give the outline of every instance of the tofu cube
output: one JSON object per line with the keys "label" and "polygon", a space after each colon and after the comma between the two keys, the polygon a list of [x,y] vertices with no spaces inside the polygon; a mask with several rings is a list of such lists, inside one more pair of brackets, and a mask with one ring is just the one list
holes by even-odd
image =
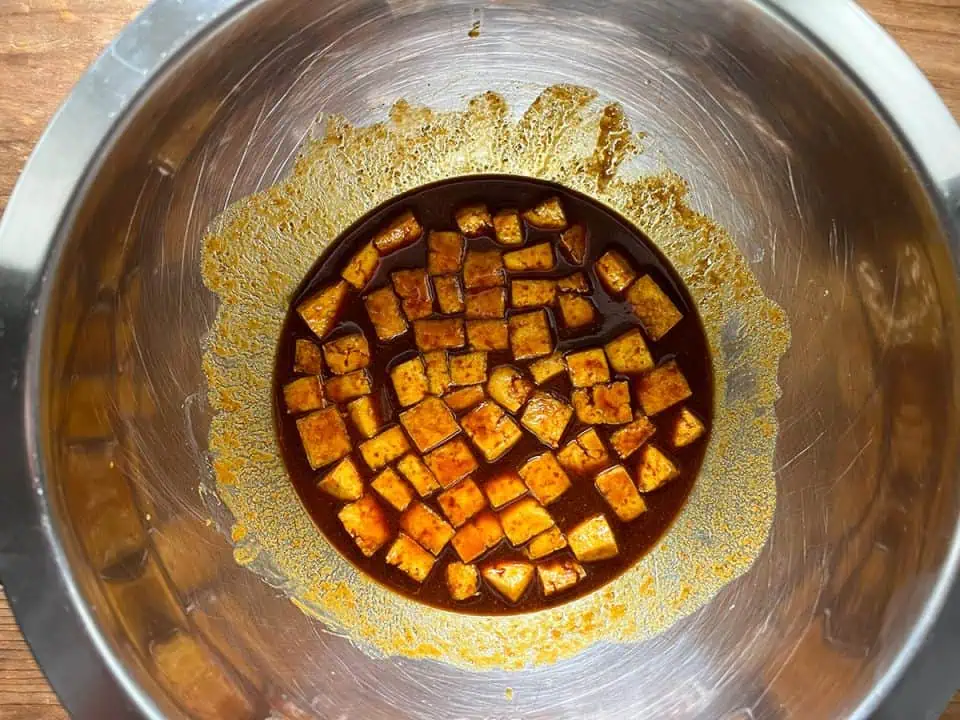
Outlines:
{"label": "tofu cube", "polygon": [[635,452],[655,434],[656,426],[645,416],[641,415],[633,421],[612,433],[610,437],[610,443],[619,457],[625,459]]}
{"label": "tofu cube", "polygon": [[336,407],[328,407],[298,419],[296,425],[311,469],[317,469],[342,458],[350,453],[352,447],[345,423]]}
{"label": "tofu cube", "polygon": [[579,475],[588,475],[607,466],[610,462],[610,457],[602,440],[595,429],[590,428],[571,441],[560,450],[557,456],[559,463],[567,470]]}
{"label": "tofu cube", "polygon": [[468,353],[450,356],[449,361],[450,373],[452,384],[456,386],[465,386],[481,384],[487,381],[487,353],[474,351]]}
{"label": "tofu cube", "polygon": [[421,453],[428,452],[456,435],[460,429],[452,412],[442,399],[430,396],[412,408],[400,413],[400,421],[407,433]]}
{"label": "tofu cube", "polygon": [[462,601],[476,596],[479,592],[480,575],[475,565],[455,561],[448,564],[446,568],[446,582],[451,598],[456,601]]}
{"label": "tofu cube", "polygon": [[388,551],[385,559],[387,564],[394,566],[406,574],[417,583],[423,583],[429,574],[435,562],[435,558],[407,535],[400,533]]}
{"label": "tofu cube", "polygon": [[363,481],[352,458],[348,456],[343,459],[319,481],[318,486],[322,491],[340,500],[353,501],[357,500],[364,494]]}
{"label": "tofu cube", "polygon": [[587,575],[584,569],[574,558],[567,557],[554,559],[538,564],[537,571],[543,594],[547,597],[564,591],[573,587]]}
{"label": "tofu cube", "polygon": [[502,287],[481,289],[467,292],[465,303],[467,319],[500,319],[505,316],[506,306],[506,290]]}
{"label": "tofu cube", "polygon": [[438,504],[450,523],[456,528],[460,527],[475,515],[486,507],[486,499],[476,484],[471,478],[467,478],[458,484],[440,494],[437,499]]}
{"label": "tofu cube", "polygon": [[621,335],[605,345],[605,350],[611,366],[615,372],[625,374],[643,373],[652,369],[655,365],[654,360],[639,330],[633,329]]}
{"label": "tofu cube", "polygon": [[564,358],[573,387],[590,387],[597,384],[610,382],[610,371],[604,351],[598,348],[569,353]]}
{"label": "tofu cube", "polygon": [[567,221],[561,201],[558,197],[554,196],[546,199],[523,213],[524,219],[535,227],[548,230],[564,230],[567,226]]}
{"label": "tofu cube", "polygon": [[630,398],[629,385],[626,381],[619,381],[574,390],[572,396],[573,405],[579,420],[586,424],[625,424],[632,421],[633,415]]}
{"label": "tofu cube", "polygon": [[295,342],[294,365],[293,371],[299,374],[318,375],[322,372],[323,366],[322,354],[320,348],[312,341],[305,339],[297,339]]}
{"label": "tofu cube", "polygon": [[429,352],[424,354],[423,361],[428,382],[428,391],[431,395],[440,396],[444,394],[452,385],[450,374],[448,357],[446,351],[442,350]]}
{"label": "tofu cube", "polygon": [[456,438],[439,447],[425,456],[425,462],[443,488],[450,487],[476,470],[478,466],[475,458],[464,440],[460,438]]}
{"label": "tofu cube", "polygon": [[541,385],[565,372],[566,366],[563,357],[560,353],[555,353],[547,357],[537,360],[530,364],[529,368],[536,384]]}
{"label": "tofu cube", "polygon": [[326,393],[332,401],[338,403],[343,403],[372,392],[372,379],[366,368],[328,379],[326,386]]}
{"label": "tofu cube", "polygon": [[508,320],[510,336],[510,342],[514,359],[519,360],[531,359],[550,354],[554,348],[553,338],[546,312],[542,309],[511,316]]}
{"label": "tofu cube", "polygon": [[461,232],[468,237],[476,237],[487,233],[493,228],[493,220],[489,211],[486,205],[481,203],[476,203],[458,208],[455,213],[455,221]]}
{"label": "tofu cube", "polygon": [[435,276],[457,274],[462,269],[465,246],[464,238],[458,233],[446,231],[431,231],[428,236],[428,255],[427,264],[429,274]]}
{"label": "tofu cube", "polygon": [[645,275],[636,281],[627,291],[626,298],[631,305],[634,313],[639,319],[647,335],[654,341],[660,341],[684,316],[673,302],[649,275]]}
{"label": "tofu cube", "polygon": [[370,293],[363,299],[366,310],[373,325],[378,338],[382,341],[390,341],[406,333],[409,327],[407,321],[402,313],[399,299],[390,287],[384,287]]}
{"label": "tofu cube", "polygon": [[519,546],[548,529],[555,524],[548,511],[534,498],[528,497],[519,500],[509,505],[501,511],[499,516],[500,524],[507,537],[514,546]]}
{"label": "tofu cube", "polygon": [[514,308],[521,308],[551,306],[555,303],[557,295],[557,282],[549,279],[519,279],[511,281],[511,303]]}
{"label": "tofu cube", "polygon": [[487,386],[487,391],[492,399],[512,413],[517,413],[535,389],[535,385],[516,368],[504,365],[495,368],[491,371]]}
{"label": "tofu cube", "polygon": [[588,248],[588,241],[586,227],[580,223],[576,223],[560,234],[559,246],[564,255],[569,262],[575,265],[583,265],[586,259]]}
{"label": "tofu cube", "polygon": [[297,379],[283,386],[284,400],[287,414],[299,414],[323,408],[326,404],[323,384],[318,376],[310,376]]}
{"label": "tofu cube", "polygon": [[410,447],[403,430],[398,426],[392,426],[374,437],[361,443],[359,447],[360,453],[367,465],[374,471],[378,471],[390,463],[398,459],[408,452]]}
{"label": "tofu cube", "polygon": [[671,439],[672,445],[676,448],[680,448],[688,446],[697,440],[705,433],[706,429],[703,423],[696,415],[686,408],[682,408],[675,421],[671,433]]}
{"label": "tofu cube", "polygon": [[378,403],[371,395],[364,395],[350,402],[347,406],[348,414],[352,423],[361,435],[366,438],[370,438],[376,435],[382,425],[382,418]]}
{"label": "tofu cube", "polygon": [[408,320],[416,320],[428,317],[433,313],[433,295],[429,278],[426,271],[421,268],[394,271],[391,275],[391,280],[396,294],[400,297],[402,309]]}
{"label": "tofu cube", "polygon": [[480,403],[485,398],[483,387],[479,385],[461,388],[448,393],[442,397],[444,401],[454,412],[460,412],[468,409]]}
{"label": "tofu cube", "polygon": [[419,402],[428,394],[429,384],[424,364],[420,356],[416,356],[391,368],[389,372],[394,389],[399,402],[402,407],[408,407]]}
{"label": "tofu cube", "polygon": [[668,482],[679,476],[679,471],[675,464],[662,452],[655,445],[647,444],[639,451],[637,466],[637,482],[640,492],[651,492],[661,487]]}
{"label": "tofu cube", "polygon": [[560,465],[552,452],[548,452],[541,455],[533,457],[520,467],[519,473],[533,496],[544,506],[548,505],[556,500],[571,487],[571,482],[569,477]]}
{"label": "tofu cube", "polygon": [[598,474],[595,479],[595,486],[621,521],[628,522],[634,520],[647,510],[646,504],[640,495],[628,471],[621,465],[617,465]]}
{"label": "tofu cube", "polygon": [[527,488],[517,472],[511,469],[503,469],[483,484],[483,489],[493,509],[499,509],[527,493]]}
{"label": "tofu cube", "polygon": [[596,309],[591,300],[583,296],[572,294],[561,294],[558,299],[560,316],[564,326],[569,329],[576,329],[590,326],[598,322],[598,315]]}
{"label": "tofu cube", "polygon": [[691,397],[692,393],[686,379],[675,360],[671,360],[637,379],[636,384],[637,399],[645,414],[652,416],[666,409]]}
{"label": "tofu cube", "polygon": [[438,304],[441,314],[449,315],[463,312],[465,307],[465,301],[464,294],[460,278],[456,275],[448,275],[434,277],[433,281]]}
{"label": "tofu cube", "polygon": [[534,566],[528,562],[516,560],[500,560],[483,566],[481,573],[484,579],[501,595],[511,603],[518,602],[530,584],[534,573]]}
{"label": "tofu cube", "polygon": [[583,273],[577,272],[557,280],[557,288],[560,293],[589,294],[590,290],[589,284]]}
{"label": "tofu cube", "polygon": [[530,539],[525,549],[525,553],[528,558],[532,560],[536,560],[547,556],[568,546],[567,541],[563,533],[555,526]]}
{"label": "tofu cube", "polygon": [[322,339],[333,327],[346,299],[349,287],[344,280],[325,287],[302,302],[297,307],[297,312],[315,335]]}
{"label": "tofu cube", "polygon": [[386,255],[414,243],[422,235],[422,229],[413,212],[408,210],[398,216],[374,236],[373,243],[378,252],[381,256]]}
{"label": "tofu cube", "polygon": [[617,295],[625,291],[636,278],[636,274],[629,261],[619,252],[615,250],[608,250],[595,262],[595,270],[600,281],[609,293]]}
{"label": "tofu cube", "polygon": [[500,543],[504,536],[500,523],[495,514],[489,511],[482,511],[461,527],[451,540],[451,544],[458,555],[464,563],[471,562]]}
{"label": "tofu cube", "polygon": [[467,290],[503,286],[505,282],[505,274],[501,252],[497,250],[482,251],[478,250],[468,250],[464,263],[463,272],[464,284]]}
{"label": "tofu cube", "polygon": [[414,491],[393,469],[388,467],[381,472],[371,483],[371,487],[387,502],[397,510],[402,512],[414,499]]}
{"label": "tofu cube", "polygon": [[365,368],[370,364],[371,355],[368,341],[362,333],[352,333],[328,342],[323,345],[323,351],[327,366],[336,375],[342,375]]}
{"label": "tofu cube", "polygon": [[493,218],[493,224],[496,241],[502,245],[509,246],[519,246],[523,244],[524,238],[523,229],[519,212],[514,209],[507,209],[496,213]]}
{"label": "tofu cube", "polygon": [[573,415],[573,409],[565,402],[547,393],[537,391],[529,400],[521,418],[521,424],[532,433],[544,444],[550,447],[557,447]]}
{"label": "tofu cube", "polygon": [[403,531],[423,547],[437,557],[454,535],[454,529],[434,511],[422,502],[415,502],[401,515],[400,526]]}
{"label": "tofu cube", "polygon": [[389,524],[383,510],[372,494],[367,494],[355,502],[345,506],[338,513],[338,517],[345,529],[365,556],[370,557],[389,540],[391,534]]}
{"label": "tofu cube", "polygon": [[503,257],[503,263],[507,270],[515,272],[524,272],[545,271],[553,269],[556,264],[556,260],[552,244],[548,242],[543,242],[532,245],[524,249],[508,252]]}
{"label": "tofu cube", "polygon": [[567,540],[577,559],[583,562],[592,562],[611,558],[616,556],[619,551],[613,532],[604,515],[598,514],[581,522],[567,533]]}
{"label": "tofu cube", "polygon": [[371,241],[354,254],[341,273],[341,277],[357,290],[361,290],[368,284],[375,274],[379,263],[380,255]]}
{"label": "tofu cube", "polygon": [[411,453],[404,456],[397,462],[397,469],[416,491],[420,497],[428,497],[434,492],[440,489],[440,485],[431,471],[418,456]]}
{"label": "tofu cube", "polygon": [[467,320],[466,329],[468,343],[473,350],[480,351],[490,351],[507,350],[509,346],[508,324],[506,320]]}
{"label": "tofu cube", "polygon": [[511,449],[522,438],[522,432],[511,417],[505,414],[500,406],[491,402],[485,402],[471,411],[460,420],[465,433],[484,456],[488,462],[494,462]]}
{"label": "tofu cube", "polygon": [[423,352],[428,352],[436,350],[462,348],[465,344],[464,320],[457,318],[449,319],[430,319],[418,320],[413,323],[416,345]]}

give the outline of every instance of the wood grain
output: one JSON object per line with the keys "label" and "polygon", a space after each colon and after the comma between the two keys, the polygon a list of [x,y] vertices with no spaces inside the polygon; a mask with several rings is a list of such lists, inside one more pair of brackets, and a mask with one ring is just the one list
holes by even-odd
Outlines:
{"label": "wood grain", "polygon": [[[0,212],[5,208],[10,191],[28,155],[48,121],[79,76],[110,39],[146,4],[145,0],[0,0]],[[861,4],[891,33],[933,82],[956,117],[960,117],[960,0],[861,0]],[[0,588],[0,720],[59,720],[66,717],[21,636]],[[960,695],[956,696],[943,720],[960,720]]]}

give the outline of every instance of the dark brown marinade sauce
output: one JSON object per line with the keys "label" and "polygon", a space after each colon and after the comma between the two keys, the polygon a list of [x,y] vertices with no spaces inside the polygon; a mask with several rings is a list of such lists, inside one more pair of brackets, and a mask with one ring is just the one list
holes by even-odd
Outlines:
{"label": "dark brown marinade sauce", "polygon": [[[319,259],[293,297],[278,345],[274,378],[274,415],[283,459],[301,500],[325,536],[347,558],[369,576],[394,591],[438,608],[474,614],[510,614],[528,612],[559,605],[598,589],[635,564],[669,528],[688,497],[703,460],[713,416],[713,375],[707,340],[694,303],[673,268],[636,228],[607,208],[582,195],[550,183],[511,176],[473,176],[425,186],[389,201],[358,221]],[[552,195],[561,197],[569,224],[581,221],[588,230],[588,256],[583,268],[569,264],[558,250],[556,268],[548,272],[510,274],[507,280],[526,277],[559,278],[581,270],[586,273],[600,320],[594,327],[570,331],[559,328],[555,308],[547,308],[559,352],[600,346],[639,324],[627,302],[610,297],[602,288],[593,268],[595,260],[609,248],[616,248],[630,258],[639,277],[649,272],[685,316],[661,341],[647,343],[658,364],[675,357],[694,393],[686,402],[652,417],[662,440],[683,404],[698,415],[708,432],[689,447],[677,450],[660,443],[676,462],[682,475],[658,490],[643,496],[649,510],[628,524],[619,520],[588,478],[571,475],[572,487],[548,508],[560,529],[566,532],[583,519],[604,512],[621,549],[616,558],[583,564],[588,575],[571,589],[544,598],[536,575],[519,602],[513,605],[486,586],[476,598],[461,602],[452,601],[446,586],[445,566],[459,557],[448,543],[422,586],[384,560],[390,541],[370,558],[364,557],[338,520],[337,513],[343,504],[319,490],[315,485],[333,466],[313,471],[307,463],[293,417],[284,411],[282,386],[298,377],[293,372],[293,349],[298,337],[318,341],[293,308],[312,292],[337,279],[344,265],[376,232],[402,211],[411,208],[425,231],[418,242],[381,259],[377,273],[364,292],[389,284],[392,271],[427,266],[426,234],[431,230],[456,230],[455,208],[474,202],[485,202],[492,213],[503,208],[525,209]],[[360,329],[370,342],[372,358],[369,367],[387,424],[396,423],[399,409],[388,374],[390,368],[417,352],[412,329],[393,342],[380,343],[357,292],[352,293],[335,329],[325,340]],[[479,486],[500,467],[519,468],[528,458],[547,449],[526,430],[523,439],[495,464],[486,464],[480,451],[473,452],[481,466],[472,476]],[[480,567],[491,559],[526,559],[521,548],[513,548],[506,538],[474,562]],[[572,387],[565,372],[539,387],[556,392],[569,401]],[[514,361],[509,351],[488,353],[488,370],[502,364],[526,368],[530,361]],[[527,227],[524,247],[542,240],[558,241],[558,233]],[[511,250],[483,237],[466,240],[469,248]],[[563,437],[562,446],[587,428],[574,416]],[[383,500],[381,504],[397,532],[400,513]],[[368,483],[375,476],[357,456],[356,464]],[[618,426],[596,426],[605,442]],[[424,501],[443,517],[434,495]],[[632,457],[622,462],[633,476],[636,461]],[[364,440],[347,420],[355,444]],[[548,557],[572,556],[568,548]],[[612,465],[617,457],[607,442]]]}

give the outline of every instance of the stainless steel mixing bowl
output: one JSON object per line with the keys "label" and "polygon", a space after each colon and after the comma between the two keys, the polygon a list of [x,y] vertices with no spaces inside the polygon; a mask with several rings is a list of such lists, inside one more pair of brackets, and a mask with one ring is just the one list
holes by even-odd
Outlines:
{"label": "stainless steel mixing bowl", "polygon": [[[932,90],[893,42],[847,0],[450,1],[402,0],[159,0],[129,26],[76,87],[33,155],[0,227],[0,302],[3,499],[0,503],[0,570],[18,618],[55,687],[76,717],[239,717],[271,707],[327,718],[865,717],[890,689],[928,633],[952,583],[958,559],[957,202],[960,192],[960,131]],[[494,88],[521,108],[544,85],[564,81],[581,83],[623,103],[635,126],[650,133],[649,164],[672,167],[693,182],[693,202],[730,230],[766,290],[788,313],[795,340],[781,367],[776,517],[768,544],[751,571],[728,586],[707,606],[642,646],[598,646],[569,661],[520,672],[472,673],[429,661],[368,658],[342,638],[324,632],[268,584],[236,566],[228,544],[205,520],[227,521],[209,488],[200,341],[216,308],[198,273],[202,229],[229,203],[282,177],[317,111],[338,111],[361,123],[380,118],[395,98],[452,108],[474,93]],[[158,617],[180,629],[176,657],[157,658]]]}

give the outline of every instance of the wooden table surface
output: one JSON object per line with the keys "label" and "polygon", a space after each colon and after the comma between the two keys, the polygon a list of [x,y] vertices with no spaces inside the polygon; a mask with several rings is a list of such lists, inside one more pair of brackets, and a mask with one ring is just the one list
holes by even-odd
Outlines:
{"label": "wooden table surface", "polygon": [[[0,212],[5,208],[10,191],[30,151],[54,111],[85,68],[119,30],[147,3],[143,0],[0,0]],[[862,4],[888,29],[929,77],[956,117],[960,117],[960,0],[861,0]],[[52,720],[66,717],[20,634],[0,588],[0,720]],[[960,693],[957,694],[943,719],[960,720]]]}

